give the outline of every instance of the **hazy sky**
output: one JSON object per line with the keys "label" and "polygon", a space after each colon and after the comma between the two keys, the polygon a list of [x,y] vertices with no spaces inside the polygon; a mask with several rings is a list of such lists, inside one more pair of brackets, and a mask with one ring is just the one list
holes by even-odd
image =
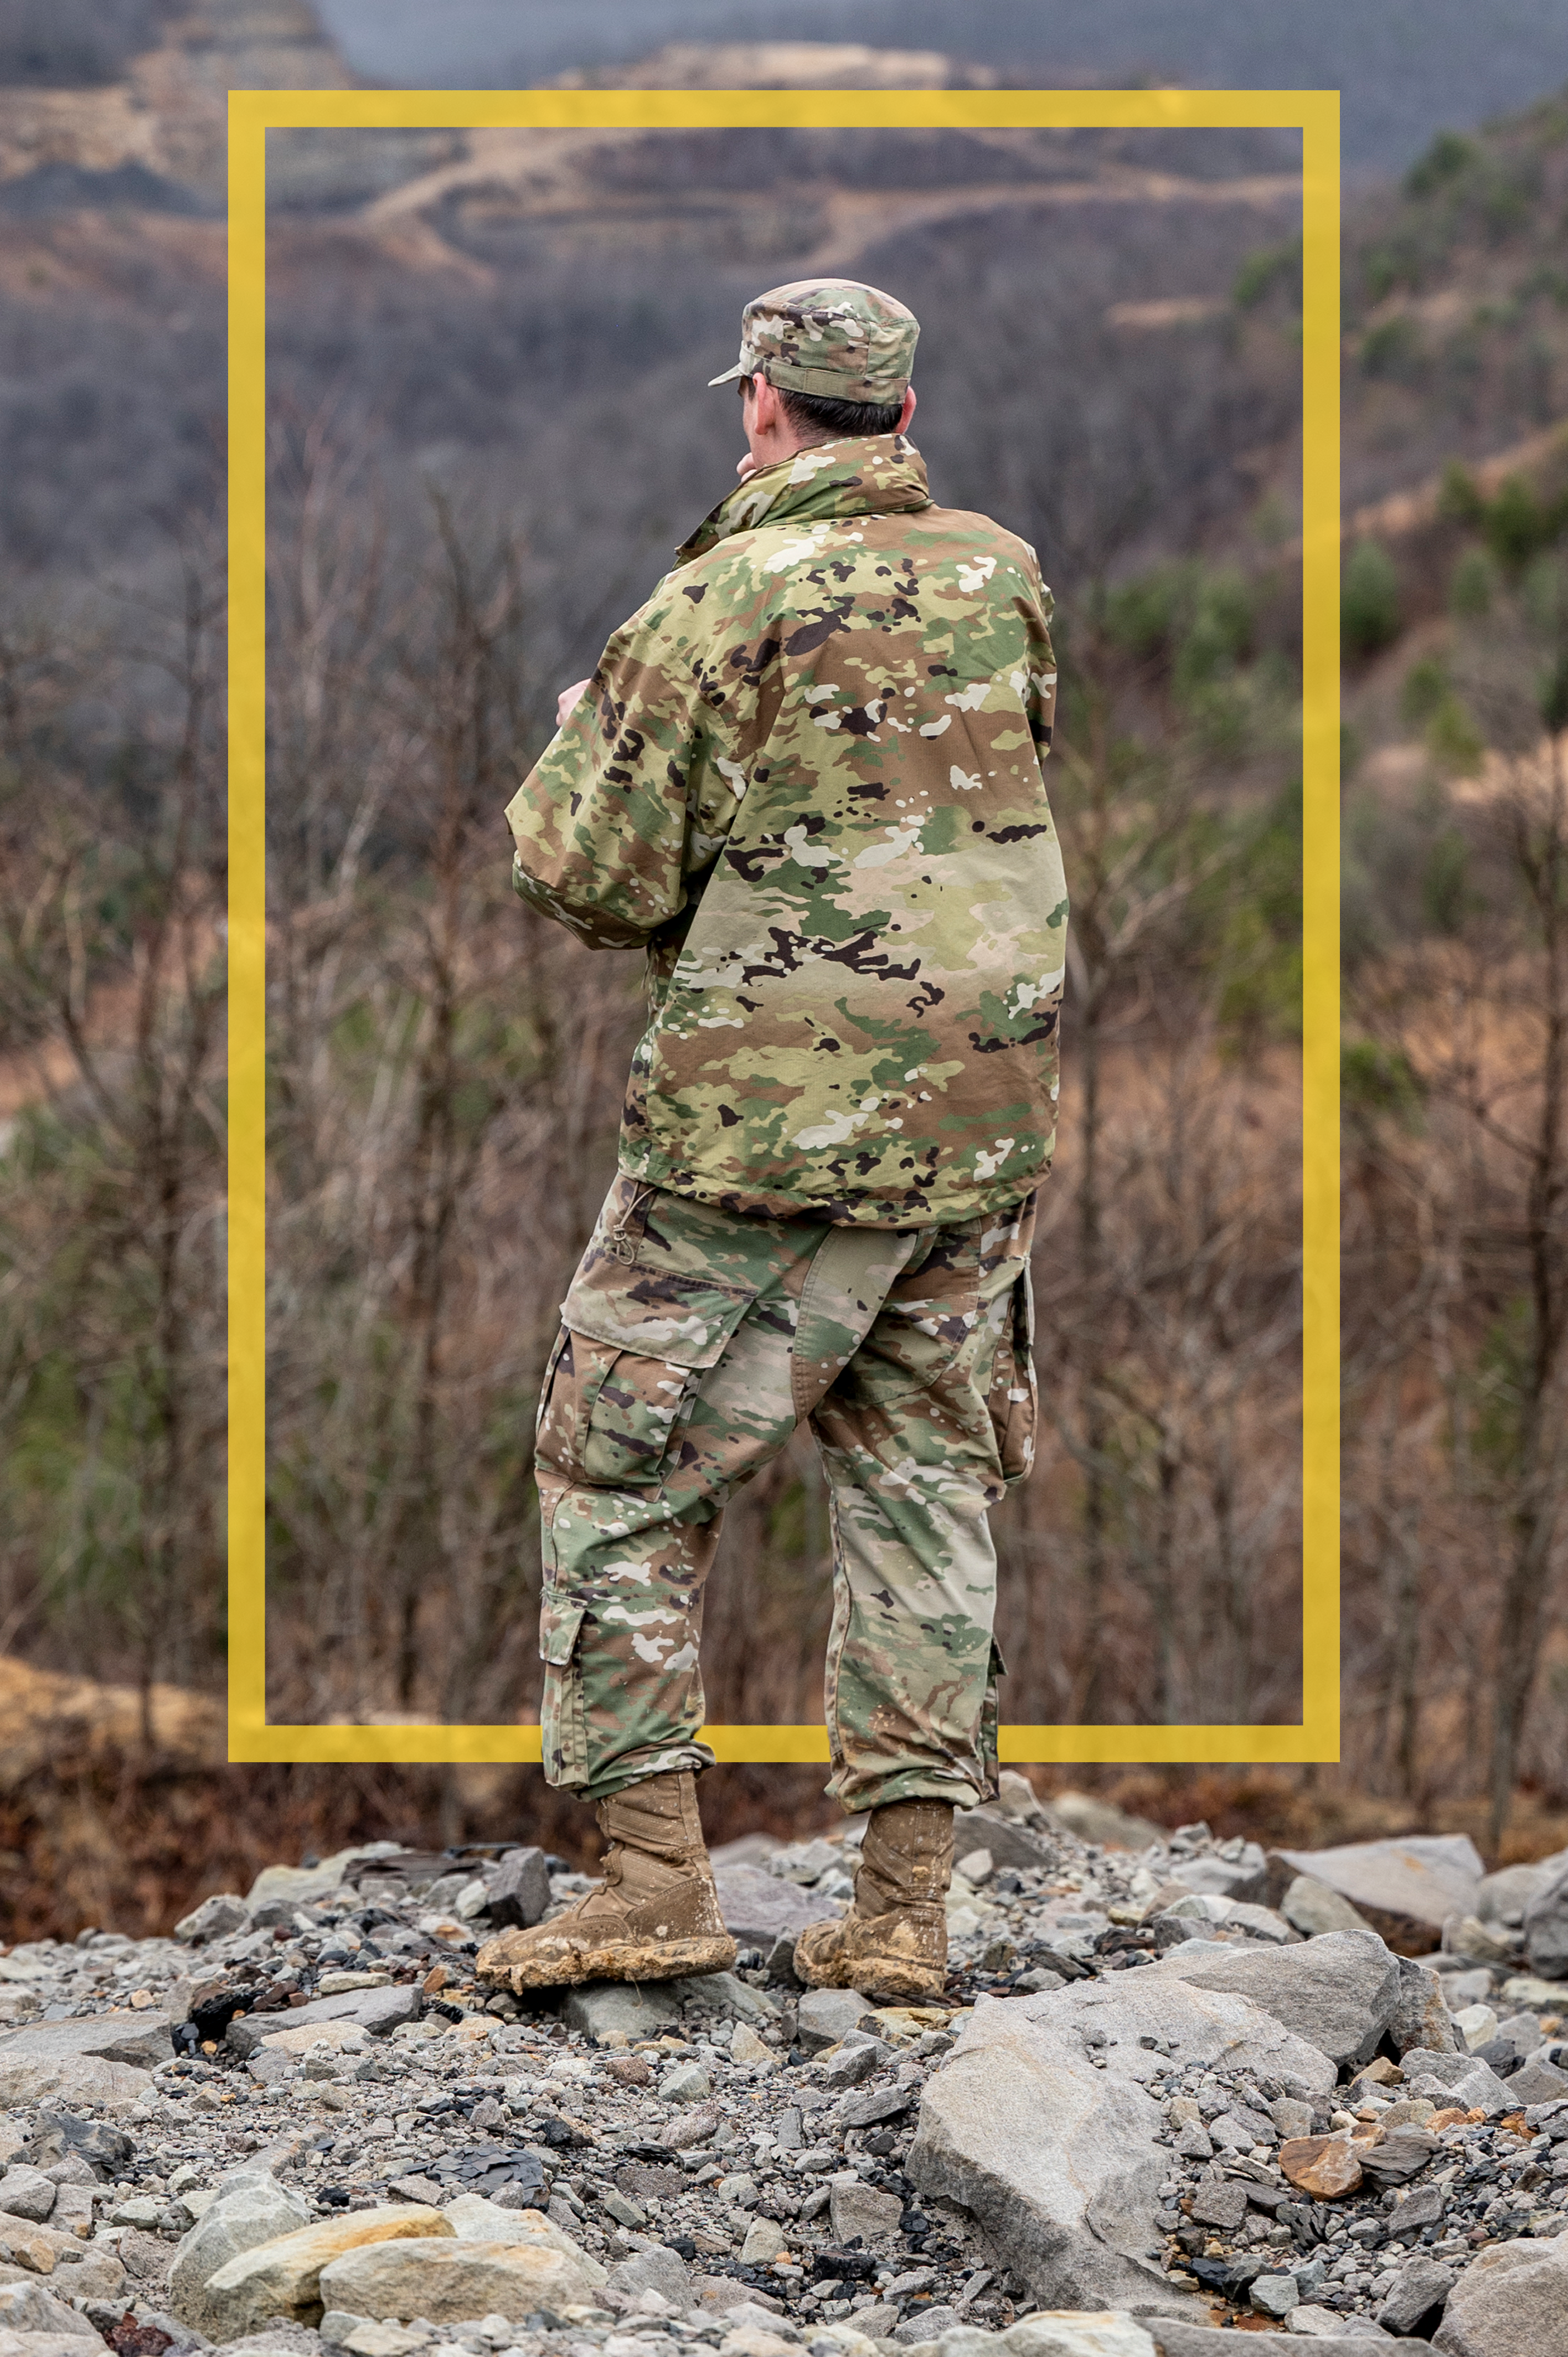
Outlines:
{"label": "hazy sky", "polygon": [[1568,0],[793,0],[782,10],[774,0],[315,0],[320,17],[360,73],[406,86],[523,86],[572,67],[639,56],[671,39],[761,38],[863,39],[885,46],[933,48],[1037,76],[1149,73],[1201,86],[1337,87],[1343,91],[1346,161],[1397,169],[1442,126],[1470,126],[1493,113],[1518,108],[1568,81]]}

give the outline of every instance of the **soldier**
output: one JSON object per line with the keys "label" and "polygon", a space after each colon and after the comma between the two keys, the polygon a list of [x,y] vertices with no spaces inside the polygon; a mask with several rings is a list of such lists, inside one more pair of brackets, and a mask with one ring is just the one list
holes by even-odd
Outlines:
{"label": "soldier", "polygon": [[703,1596],[725,1501],[810,1419],[830,1482],[835,1597],[824,1692],[836,1798],[869,1817],[851,1912],[803,1934],[795,1955],[803,1980],[910,1999],[942,1992],[953,1812],[993,1789],[996,1720],[995,1564],[986,1512],[1030,1467],[1036,1408],[1028,1259],[1036,1189],[1052,1157],[1068,896],[1043,780],[1057,683],[1036,553],[985,517],[933,505],[909,427],[915,317],[875,287],[829,279],[777,287],[746,305],[736,367],[747,451],[741,476],[562,708],[562,727],[509,807],[518,893],[592,946],[646,950],[650,1021],[633,1060],[616,1178],[567,1296],[539,1408],[537,1465],[542,1515],[542,1749],[547,1778],[595,1803],[607,1848],[603,1883],[548,1925],[505,1932],[480,1951],[480,1976],[514,1987],[710,1972],[734,1962],[702,1836],[693,1779],[708,1764],[699,1651]]}

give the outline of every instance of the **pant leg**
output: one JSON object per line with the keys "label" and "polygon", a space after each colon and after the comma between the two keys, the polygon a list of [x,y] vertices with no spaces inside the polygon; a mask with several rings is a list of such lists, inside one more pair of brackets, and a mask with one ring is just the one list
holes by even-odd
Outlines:
{"label": "pant leg", "polygon": [[598,1800],[649,1774],[711,1764],[712,1753],[697,1738],[704,1713],[699,1658],[703,1596],[727,1496],[784,1447],[797,1422],[854,1355],[916,1237],[745,1218],[618,1178],[563,1309],[564,1327],[541,1404],[537,1459],[545,1561],[540,1648],[545,1663],[542,1742],[547,1779]]}
{"label": "pant leg", "polygon": [[912,1797],[973,1803],[994,1788],[997,1654],[994,1644],[995,1560],[986,1513],[1032,1461],[1035,1389],[1027,1272],[1033,1200],[1011,1214],[954,1226],[929,1234],[887,1296],[862,1346],[811,1418],[831,1483],[835,1595],[825,1698],[834,1772],[828,1789],[853,1811]]}

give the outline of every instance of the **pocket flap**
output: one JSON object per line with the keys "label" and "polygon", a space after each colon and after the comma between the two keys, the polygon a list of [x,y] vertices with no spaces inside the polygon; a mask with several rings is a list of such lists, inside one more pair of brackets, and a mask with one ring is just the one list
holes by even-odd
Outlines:
{"label": "pocket flap", "polygon": [[552,1601],[547,1597],[541,1605],[540,1659],[552,1665],[564,1667],[572,1660],[581,1625],[585,1614],[585,1607],[580,1604]]}
{"label": "pocket flap", "polygon": [[610,1260],[596,1259],[592,1267],[578,1272],[561,1308],[562,1321],[571,1331],[630,1352],[691,1370],[715,1365],[756,1294],[698,1276],[645,1267],[627,1268]]}

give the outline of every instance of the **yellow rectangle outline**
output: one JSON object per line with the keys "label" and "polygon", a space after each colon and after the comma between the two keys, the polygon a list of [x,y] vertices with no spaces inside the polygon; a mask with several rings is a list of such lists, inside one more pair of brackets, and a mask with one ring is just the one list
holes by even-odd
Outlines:
{"label": "yellow rectangle outline", "polygon": [[[233,1761],[538,1762],[538,1726],[272,1726],[265,1706],[265,868],[264,868],[265,133],[270,127],[1299,127],[1303,134],[1303,1719],[1300,1725],[1002,1727],[1004,1762],[1304,1762],[1338,1759],[1338,1038],[1339,470],[1339,96],[1336,91],[232,91],[229,93],[230,655],[229,1758]],[[702,1734],[721,1761],[825,1761],[830,1757],[825,1727],[705,1727]]]}

